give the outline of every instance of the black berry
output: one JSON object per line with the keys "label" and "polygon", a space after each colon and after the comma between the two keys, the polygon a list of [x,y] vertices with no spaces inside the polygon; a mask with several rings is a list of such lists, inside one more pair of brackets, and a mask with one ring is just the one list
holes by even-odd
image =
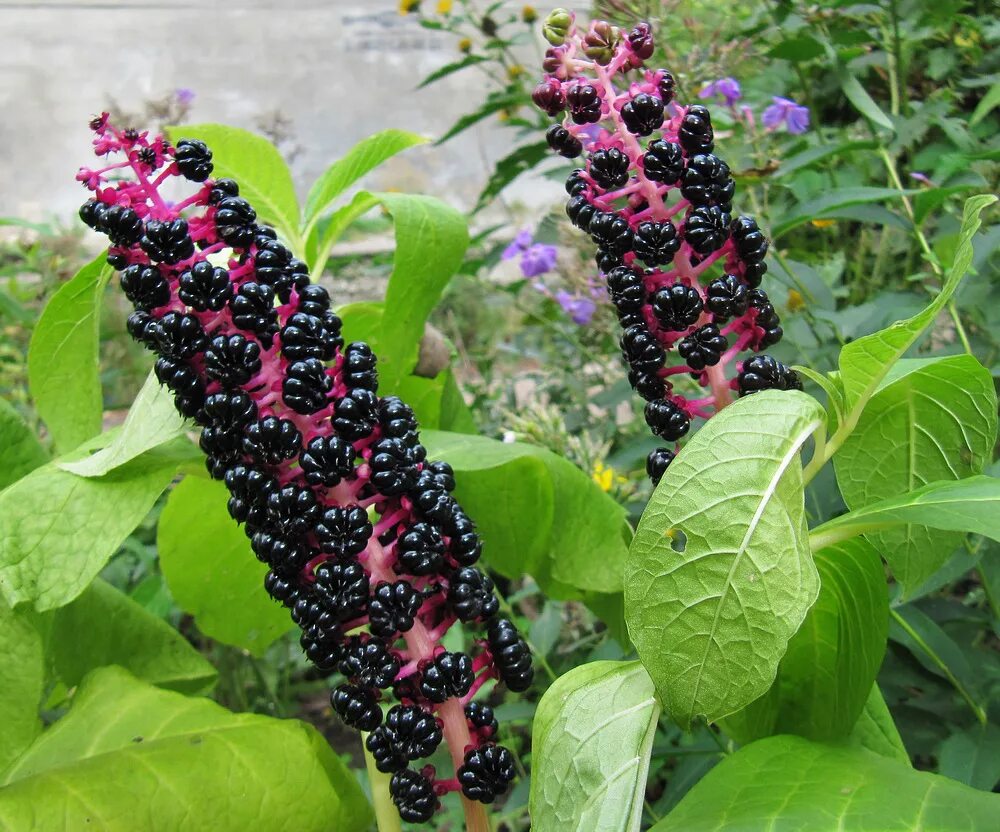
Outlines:
{"label": "black berry", "polygon": [[179,171],[186,179],[196,182],[204,182],[213,172],[212,154],[206,144],[198,140],[190,139],[182,139],[177,142],[174,157]]}
{"label": "black berry", "polygon": [[530,686],[533,679],[533,671],[531,655],[527,645],[514,626],[508,619],[498,618],[490,621],[487,630],[488,645],[493,657],[495,665],[501,679],[511,691],[522,692]]}

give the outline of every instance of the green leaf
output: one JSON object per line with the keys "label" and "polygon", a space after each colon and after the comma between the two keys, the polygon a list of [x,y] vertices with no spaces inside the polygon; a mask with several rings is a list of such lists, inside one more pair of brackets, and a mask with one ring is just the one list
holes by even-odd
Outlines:
{"label": "green leaf", "polygon": [[1000,727],[994,724],[973,726],[962,732],[953,734],[942,743],[938,756],[940,774],[951,778],[977,789],[992,791],[1000,779]]}
{"label": "green leaf", "polygon": [[340,159],[330,165],[311,187],[306,202],[303,219],[307,234],[310,227],[341,193],[360,178],[393,156],[406,149],[429,141],[426,137],[398,129],[387,129],[364,139],[355,145]]}
{"label": "green leaf", "polygon": [[530,812],[533,828],[543,832],[635,832],[639,831],[651,750],[660,710],[650,679],[638,662],[599,661],[574,668],[551,685],[538,705],[532,729],[533,767],[530,790]]}
{"label": "green leaf", "polygon": [[311,273],[318,279],[324,272],[333,246],[348,227],[356,220],[365,214],[378,204],[377,197],[366,191],[360,191],[353,196],[350,203],[339,208],[330,215],[314,225],[306,241],[306,257]]}
{"label": "green leaf", "polygon": [[907,524],[922,524],[935,529],[981,534],[1000,541],[1000,479],[984,476],[975,476],[958,481],[935,482],[909,493],[861,508],[833,519],[812,530],[810,534],[810,541],[814,549],[859,535]]}
{"label": "green leaf", "polygon": [[301,249],[299,234],[300,212],[290,171],[276,147],[266,138],[242,129],[220,124],[184,125],[166,127],[167,135],[173,143],[185,138],[197,139],[206,143],[212,151],[214,168],[213,178],[233,178],[239,183],[240,194],[254,206],[260,221],[273,225],[295,250]]}
{"label": "green leaf", "polygon": [[870,121],[879,126],[891,131],[895,130],[893,122],[882,110],[847,68],[842,65],[838,65],[835,71],[843,93],[860,114]]}
{"label": "green leaf", "polygon": [[37,410],[46,425],[56,447],[63,452],[69,451],[101,431],[102,395],[99,374],[99,310],[104,289],[111,274],[103,254],[85,266],[49,300],[32,334],[28,354],[28,374],[30,390]]}
{"label": "green leaf", "polygon": [[415,367],[426,320],[448,282],[461,263],[468,243],[466,217],[457,210],[434,198],[420,195],[393,193],[374,194],[394,219],[396,245],[393,262],[393,269],[386,292],[382,330],[379,340],[379,381],[391,389]]}
{"label": "green leaf", "polygon": [[77,597],[99,572],[129,534],[149,512],[157,498],[168,485],[177,468],[177,458],[159,449],[141,456],[100,478],[83,478],[60,469],[53,463],[37,469],[0,493],[0,591],[10,605],[32,601],[38,610],[56,609]]}
{"label": "green leaf", "polygon": [[17,411],[6,399],[0,399],[0,491],[43,464],[48,460],[48,456],[36,437]]}
{"label": "green leaf", "polygon": [[[853,509],[909,492],[936,480],[961,479],[981,472],[992,457],[997,428],[997,399],[991,374],[971,355],[957,355],[929,362],[917,359],[899,361],[893,369],[897,378],[882,388],[867,402],[855,429],[834,458],[838,484],[847,506]],[[935,572],[961,542],[962,533],[935,531],[917,523],[871,534],[869,539],[888,562],[905,595]]]}
{"label": "green leaf", "polygon": [[733,714],[766,692],[775,679],[779,661],[819,592],[819,580],[808,546],[799,450],[825,420],[821,406],[806,394],[765,392],[738,401],[715,416],[685,445],[654,492],[641,520],[628,554],[625,579],[626,614],[630,635],[668,713],[685,728],[700,714],[712,721]]}
{"label": "green leaf", "polygon": [[0,827],[14,829],[76,830],[90,828],[111,832],[144,829],[178,829],[192,824],[215,830],[282,829],[363,832],[370,821],[370,811],[354,777],[314,729],[302,723],[248,714],[234,714],[207,699],[191,698],[146,685],[119,668],[105,668],[90,675],[75,696],[71,712],[40,737],[6,773],[0,795]]}
{"label": "green leaf", "polygon": [[0,661],[4,669],[4,680],[0,688],[0,724],[4,728],[0,736],[0,772],[15,759],[40,733],[42,726],[38,714],[45,685],[45,664],[42,637],[25,613],[12,610],[0,599]]}
{"label": "green leaf", "polygon": [[457,486],[455,494],[480,529],[484,542],[484,559],[501,574],[513,577],[529,572],[543,585],[547,575],[575,588],[613,593],[621,590],[626,547],[623,537],[626,511],[596,484],[590,477],[567,460],[542,448],[519,443],[504,443],[482,437],[434,431],[422,431],[421,438],[431,458],[447,460],[455,471]]}
{"label": "green leaf", "polygon": [[502,110],[516,108],[524,103],[523,95],[517,91],[513,93],[499,93],[489,96],[483,104],[473,112],[464,115],[456,121],[454,125],[434,143],[440,145],[479,122]]}
{"label": "green leaf", "polygon": [[167,388],[160,385],[152,370],[129,410],[122,429],[108,445],[92,455],[76,461],[58,463],[59,467],[78,475],[88,477],[99,477],[148,451],[182,435],[189,425],[178,413],[174,405],[173,396]]}
{"label": "green leaf", "polygon": [[873,140],[855,140],[834,144],[825,144],[809,148],[780,161],[780,165],[774,176],[776,180],[799,170],[831,157],[836,156],[856,150],[870,150],[877,147],[877,143]]}
{"label": "green leaf", "polygon": [[887,758],[896,760],[906,765],[910,764],[909,757],[894,721],[877,684],[874,684],[861,714],[848,739],[848,744],[854,747],[863,748]]}
{"label": "green leaf", "polygon": [[481,55],[476,55],[470,54],[459,60],[450,63],[434,71],[424,78],[417,87],[417,89],[423,88],[447,76],[473,65],[490,60],[486,57]]}
{"label": "green leaf", "polygon": [[962,226],[954,260],[940,292],[924,310],[907,320],[898,322],[879,332],[859,338],[847,344],[841,351],[839,362],[847,412],[855,411],[856,407],[863,406],[874,393],[890,368],[911,346],[936,317],[955,291],[971,264],[973,255],[972,239],[981,225],[980,213],[998,199],[992,195],[980,195],[969,199],[965,204]]}
{"label": "green leaf", "polygon": [[806,34],[802,34],[783,40],[770,49],[766,54],[770,57],[799,62],[811,60],[824,54],[824,46],[814,38]]}
{"label": "green leaf", "polygon": [[1000,81],[993,84],[976,106],[969,120],[969,128],[974,127],[980,122],[994,109],[1000,104]]}
{"label": "green leaf", "polygon": [[492,174],[477,199],[476,210],[480,209],[486,205],[503,190],[506,186],[523,173],[535,167],[550,154],[550,150],[547,140],[519,147],[495,163]]}
{"label": "green leaf", "polygon": [[69,687],[77,685],[88,672],[102,666],[117,664],[144,681],[188,693],[202,693],[215,681],[216,671],[188,641],[171,626],[101,579],[97,579],[74,601],[54,612],[47,640],[47,652],[60,679]]}
{"label": "green leaf", "polygon": [[724,830],[877,830],[881,832],[913,832],[917,830],[959,830],[963,832],[988,832],[995,829],[1000,809],[1000,796],[978,791],[939,776],[915,770],[896,761],[859,749],[829,746],[790,736],[763,739],[724,759],[695,786],[668,817],[653,827],[652,832],[714,832]]}
{"label": "green leaf", "polygon": [[218,641],[245,649],[259,657],[273,641],[293,627],[286,609],[272,601],[263,589],[263,580],[268,568],[254,556],[244,532],[229,515],[226,506],[229,495],[223,483],[188,475],[171,493],[159,519],[157,537],[160,565],[176,603],[194,617],[199,630]]}
{"label": "green leaf", "polygon": [[914,189],[902,191],[892,188],[858,186],[830,190],[819,196],[794,206],[791,214],[779,218],[772,228],[772,236],[776,239],[793,229],[820,216],[828,215],[847,207],[895,199],[921,192]]}
{"label": "green leaf", "polygon": [[888,626],[888,593],[879,553],[864,540],[853,540],[813,553],[821,583],[819,596],[790,642],[778,670],[777,680],[769,693],[732,718],[725,720],[725,729],[743,743],[774,734],[795,734],[819,741],[848,737],[861,715],[884,656]]}

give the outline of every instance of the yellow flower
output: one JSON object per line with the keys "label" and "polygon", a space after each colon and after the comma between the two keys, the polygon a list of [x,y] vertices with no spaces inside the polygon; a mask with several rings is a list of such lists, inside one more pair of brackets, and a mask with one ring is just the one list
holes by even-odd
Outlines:
{"label": "yellow flower", "polygon": [[459,51],[467,55],[471,50],[472,46],[472,41],[468,38],[464,38],[459,41],[458,46]]}
{"label": "yellow flower", "polygon": [[521,15],[523,22],[530,24],[536,21],[538,16],[536,10],[531,5],[526,5],[522,8]]}
{"label": "yellow flower", "polygon": [[955,36],[954,41],[955,45],[963,49],[967,49],[978,44],[980,38],[978,32],[971,30],[971,31],[958,34]]}
{"label": "yellow flower", "polygon": [[399,15],[405,16],[419,9],[421,0],[400,0],[398,11]]}
{"label": "yellow flower", "polygon": [[447,14],[451,12],[453,4],[453,0],[438,0],[436,11],[439,14]]}
{"label": "yellow flower", "polygon": [[525,71],[524,67],[518,64],[514,64],[508,68],[508,77],[513,80],[517,78],[522,75]]}
{"label": "yellow flower", "polygon": [[606,466],[602,462],[597,462],[594,466],[592,474],[592,478],[604,492],[610,492],[613,485],[615,477],[613,468]]}
{"label": "yellow flower", "polygon": [[836,221],[832,219],[814,219],[810,221],[811,225],[817,228],[822,229],[830,228],[836,224]]}
{"label": "yellow flower", "polygon": [[788,291],[787,304],[789,311],[794,312],[798,311],[805,307],[805,300],[801,293],[793,288]]}

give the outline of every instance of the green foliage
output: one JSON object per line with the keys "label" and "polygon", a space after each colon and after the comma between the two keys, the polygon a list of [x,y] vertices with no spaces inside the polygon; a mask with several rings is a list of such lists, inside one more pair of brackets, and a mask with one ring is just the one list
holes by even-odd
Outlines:
{"label": "green foliage", "polygon": [[876,683],[872,688],[864,707],[848,738],[848,743],[853,746],[863,748],[885,757],[896,760],[909,766],[910,759],[881,691]]}
{"label": "green foliage", "polygon": [[718,414],[687,443],[655,491],[639,525],[629,552],[625,581],[626,614],[630,635],[668,713],[685,728],[700,714],[713,721],[736,712],[766,692],[774,680],[781,657],[819,592],[819,580],[808,547],[799,451],[824,420],[819,403],[804,394],[765,392],[739,401]]}
{"label": "green foliage", "polygon": [[18,412],[6,400],[0,399],[0,491],[48,461],[48,456],[39,441]]}
{"label": "green foliage", "polygon": [[34,404],[58,450],[68,452],[100,432],[102,408],[98,358],[99,308],[105,287],[112,274],[102,255],[84,267],[51,298],[34,329],[28,355],[29,383]]}
{"label": "green foliage", "polygon": [[268,568],[257,560],[242,529],[233,522],[226,509],[228,492],[222,483],[195,476],[188,476],[172,490],[158,523],[157,542],[161,567],[177,604],[193,617],[203,633],[221,642],[247,650],[258,657],[276,639],[293,626],[285,609],[271,600],[263,590],[263,580]]}
{"label": "green foliage", "polygon": [[[997,399],[991,374],[971,355],[960,355],[929,362],[917,359],[900,362],[893,370],[892,379],[868,401],[855,429],[834,459],[839,486],[848,507],[857,508],[913,490],[934,481],[961,478],[981,473],[991,457],[997,429]],[[963,540],[961,532],[934,532],[924,525],[908,524],[900,528],[870,534],[869,539],[884,554],[904,592],[919,585],[935,571]]]}
{"label": "green foliage", "polygon": [[533,773],[530,802],[532,828],[542,832],[636,832],[640,827],[645,780],[659,712],[651,681],[639,662],[602,662],[583,665],[559,678],[548,690],[536,710],[532,732]]}
{"label": "green foliage", "polygon": [[0,493],[0,591],[10,605],[32,602],[37,610],[53,609],[70,602],[86,588],[134,528],[145,517],[177,471],[178,454],[168,449],[155,449],[98,478],[84,478],[61,469],[54,463],[41,466]]}
{"label": "green foliage", "polygon": [[0,772],[16,758],[39,734],[42,726],[38,714],[45,683],[45,662],[42,637],[24,612],[12,610],[0,599],[0,657],[6,670],[4,683],[0,688],[0,719],[4,727],[3,736],[0,740]]}
{"label": "green foliage", "polygon": [[894,760],[859,750],[823,745],[788,735],[759,740],[726,759],[705,777],[664,821],[653,827],[654,832],[689,830],[708,832],[730,828],[761,829],[780,824],[799,829],[877,829],[881,832],[910,832],[915,829],[960,829],[978,832],[993,829],[1000,806],[999,796],[977,791],[939,776],[914,770]]}
{"label": "green foliage", "polygon": [[499,442],[481,437],[425,430],[421,436],[431,458],[446,459],[456,472],[456,496],[479,525],[486,543],[484,558],[497,571],[512,578],[527,572],[535,578],[545,590],[550,578],[576,589],[610,593],[621,591],[627,541],[625,511],[580,470],[566,460],[536,446]]}
{"label": "green foliage", "polygon": [[284,722],[258,716],[233,714],[205,699],[191,699],[146,685],[118,668],[97,671],[84,681],[69,714],[37,740],[3,775],[0,791],[0,823],[9,828],[79,829],[89,825],[106,830],[177,828],[195,817],[221,831],[252,827],[363,831],[369,823],[367,804],[353,776],[311,728],[293,721]]}

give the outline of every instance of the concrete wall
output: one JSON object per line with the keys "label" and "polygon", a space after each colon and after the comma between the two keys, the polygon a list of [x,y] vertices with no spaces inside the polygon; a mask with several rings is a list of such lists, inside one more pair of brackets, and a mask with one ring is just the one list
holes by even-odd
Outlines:
{"label": "concrete wall", "polygon": [[[458,57],[453,36],[421,29],[414,19],[397,15],[397,0],[179,0],[173,2],[112,0],[0,2],[0,216],[17,215],[35,219],[69,215],[80,202],[84,191],[72,180],[78,165],[92,163],[86,122],[111,99],[132,112],[140,109],[143,101],[183,86],[196,92],[190,122],[217,121],[253,129],[258,117],[279,110],[289,121],[298,152],[291,166],[302,191],[327,165],[365,135],[392,126],[438,136],[482,98],[481,76],[473,70],[421,91],[413,89],[426,74]],[[493,161],[509,152],[514,135],[492,119],[439,148],[420,148],[396,159],[370,185],[428,192],[469,207],[485,181]],[[535,178],[521,182],[507,194],[509,201],[543,205],[560,198],[554,185]],[[534,75],[541,51],[540,43],[525,51],[524,63]],[[536,6],[543,15],[555,2]]]}

